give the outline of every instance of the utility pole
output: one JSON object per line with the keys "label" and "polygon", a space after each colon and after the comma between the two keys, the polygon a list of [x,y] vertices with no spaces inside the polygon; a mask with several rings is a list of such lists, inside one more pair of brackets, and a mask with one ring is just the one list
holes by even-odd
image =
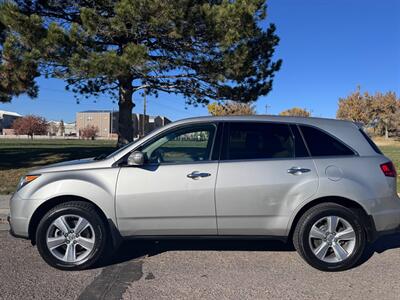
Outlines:
{"label": "utility pole", "polygon": [[272,107],[270,105],[266,104],[265,107],[265,113],[268,114],[268,110]]}
{"label": "utility pole", "polygon": [[146,114],[146,110],[147,106],[146,91],[144,91],[143,96],[143,111],[142,128],[142,136],[146,135],[145,134],[145,130]]}
{"label": "utility pole", "polygon": [[113,134],[113,130],[114,116],[114,108],[112,108],[111,116],[110,120],[111,118],[111,126],[110,126],[111,128],[109,136],[112,136]]}

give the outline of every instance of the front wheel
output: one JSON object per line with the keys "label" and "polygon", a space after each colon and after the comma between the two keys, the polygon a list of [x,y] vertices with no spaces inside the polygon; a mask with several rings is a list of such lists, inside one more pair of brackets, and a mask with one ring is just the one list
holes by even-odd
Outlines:
{"label": "front wheel", "polygon": [[311,266],[324,271],[339,271],[351,268],[359,261],[364,251],[366,243],[365,231],[361,220],[356,213],[352,210],[334,203],[323,203],[309,209],[300,219],[296,227],[293,237],[293,242],[295,247],[298,252]]}
{"label": "front wheel", "polygon": [[107,232],[104,223],[92,204],[78,201],[72,201],[58,205],[45,214],[38,226],[36,234],[36,238],[38,250],[43,259],[50,265],[56,268],[64,270],[78,270],[85,269],[94,265],[103,254],[105,249]]}

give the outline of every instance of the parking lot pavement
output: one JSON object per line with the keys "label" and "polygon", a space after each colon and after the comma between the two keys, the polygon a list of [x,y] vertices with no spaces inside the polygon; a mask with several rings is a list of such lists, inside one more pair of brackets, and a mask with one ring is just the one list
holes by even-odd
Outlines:
{"label": "parking lot pavement", "polygon": [[290,247],[277,242],[265,241],[191,241],[129,242],[125,243],[111,261],[104,262],[103,266],[96,269],[77,272],[58,271],[46,265],[39,256],[36,249],[27,241],[13,238],[5,231],[0,231],[0,299],[111,299],[323,299],[399,299],[400,291],[400,236],[392,236],[380,241],[374,248],[376,252],[365,263],[349,271],[334,273],[326,273],[318,271],[306,265]]}
{"label": "parking lot pavement", "polygon": [[241,241],[215,240],[142,242],[132,241],[124,243],[118,252],[108,261],[102,261],[100,266],[94,269],[77,272],[59,271],[48,266],[40,257],[36,249],[26,240],[12,238],[6,230],[0,230],[0,299],[111,299],[307,299],[319,299],[323,298],[336,299],[399,299],[400,291],[400,235],[393,235],[378,240],[367,253],[365,262],[353,269],[345,272],[329,273],[320,272],[306,265],[291,247],[278,242],[254,240]]}
{"label": "parking lot pavement", "polygon": [[143,259],[142,270],[143,276],[138,280],[131,283],[123,296],[124,299],[399,299],[400,291],[400,235],[381,240],[374,246],[375,252],[369,260],[354,269],[343,272],[329,273],[318,271],[305,264],[297,254],[283,245],[266,241],[241,241],[187,242],[164,242],[159,244],[159,252]]}
{"label": "parking lot pavement", "polygon": [[80,272],[63,272],[52,268],[44,263],[40,258],[36,248],[31,246],[30,241],[12,238],[7,231],[0,231],[0,299],[75,299],[87,285],[92,282],[95,276],[101,272],[100,270],[92,270]]}

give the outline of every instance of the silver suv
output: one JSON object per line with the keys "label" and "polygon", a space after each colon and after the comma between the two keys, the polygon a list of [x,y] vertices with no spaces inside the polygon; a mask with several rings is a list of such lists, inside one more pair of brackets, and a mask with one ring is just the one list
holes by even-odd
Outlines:
{"label": "silver suv", "polygon": [[237,116],[233,117],[207,117],[187,119],[170,124],[104,158],[87,159],[56,164],[33,171],[22,178],[16,192],[11,199],[11,231],[13,235],[30,239],[46,262],[59,269],[82,269],[93,265],[109,250],[114,249],[125,238],[202,237],[247,237],[292,240],[297,251],[310,265],[321,270],[332,271],[343,270],[354,266],[360,258],[366,245],[382,234],[397,230],[400,223],[400,201],[396,192],[396,172],[392,163],[355,123],[328,119],[261,116]]}

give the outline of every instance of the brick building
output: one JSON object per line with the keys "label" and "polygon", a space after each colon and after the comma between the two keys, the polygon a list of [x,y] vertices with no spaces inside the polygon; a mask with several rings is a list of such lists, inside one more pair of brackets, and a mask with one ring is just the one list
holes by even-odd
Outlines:
{"label": "brick building", "polygon": [[[117,136],[118,132],[118,112],[102,110],[93,110],[89,111],[78,112],[76,115],[76,127],[77,133],[79,136],[79,131],[88,126],[94,126],[98,128],[98,136],[103,137],[112,137]],[[132,114],[133,126],[134,130],[133,137],[136,138],[142,135],[144,130],[144,135],[155,129],[163,126],[171,122],[168,118],[161,116],[151,116],[139,114]]]}

